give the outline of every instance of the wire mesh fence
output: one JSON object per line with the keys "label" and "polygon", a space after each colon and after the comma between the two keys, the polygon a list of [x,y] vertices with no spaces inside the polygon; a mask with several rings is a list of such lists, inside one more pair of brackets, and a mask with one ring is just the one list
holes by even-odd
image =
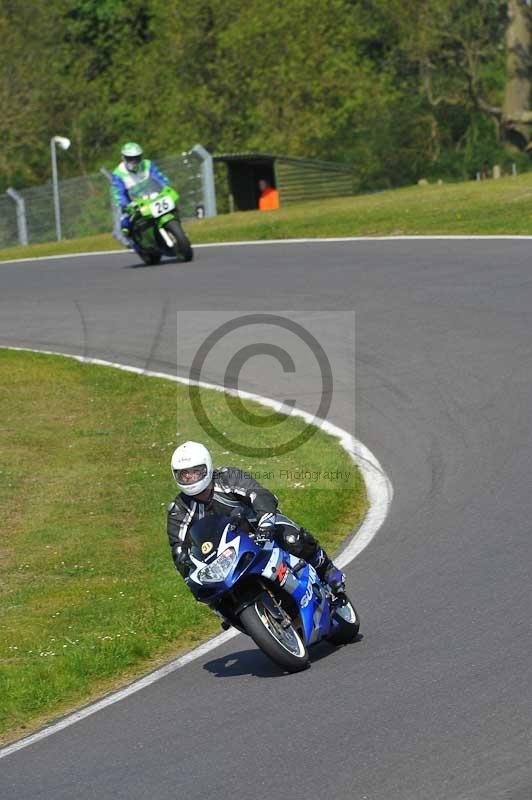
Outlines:
{"label": "wire mesh fence", "polygon": [[205,202],[203,181],[201,172],[202,160],[196,152],[191,151],[178,156],[164,157],[156,160],[158,165],[163,173],[168,177],[170,184],[178,190],[180,195],[179,207],[182,219],[197,217],[199,207],[203,207]]}
{"label": "wire mesh fence", "polygon": [[16,212],[16,206],[13,200],[6,196],[0,197],[0,246],[5,247],[15,245],[19,243],[18,230]]}
{"label": "wire mesh fence", "polygon": [[[83,177],[67,179],[59,182],[59,193],[63,238],[73,238],[108,231],[111,227],[111,208],[108,182],[103,175],[92,175]],[[28,236],[29,243],[50,241],[56,239],[56,230],[52,183],[23,190],[19,192],[25,201]]]}
{"label": "wire mesh fence", "polygon": [[[60,206],[62,235],[67,239],[108,232],[118,227],[118,215],[113,206],[109,180],[105,175],[98,173],[80,177],[65,179],[58,182]],[[158,166],[180,194],[180,212],[183,219],[195,217],[204,203],[204,194],[201,170],[201,158],[193,152],[156,159]],[[28,243],[34,243],[56,240],[56,225],[52,183],[17,190],[25,202]],[[0,197],[0,248],[19,244],[15,202],[8,197]]]}

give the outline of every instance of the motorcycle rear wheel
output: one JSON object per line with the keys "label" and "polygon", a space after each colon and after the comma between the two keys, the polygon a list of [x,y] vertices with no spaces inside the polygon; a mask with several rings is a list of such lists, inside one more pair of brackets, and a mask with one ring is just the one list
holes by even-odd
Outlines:
{"label": "motorcycle rear wheel", "polygon": [[242,626],[261,650],[273,661],[284,669],[292,673],[302,671],[310,665],[308,652],[305,644],[293,624],[285,627],[274,616],[268,607],[269,603],[265,602],[264,595],[260,595],[253,604],[249,605],[240,613],[240,621]]}
{"label": "motorcycle rear wheel", "polygon": [[178,220],[171,220],[164,225],[164,227],[167,232],[174,241],[176,246],[175,245],[176,256],[180,253],[186,263],[193,260],[193,251],[190,243]]}

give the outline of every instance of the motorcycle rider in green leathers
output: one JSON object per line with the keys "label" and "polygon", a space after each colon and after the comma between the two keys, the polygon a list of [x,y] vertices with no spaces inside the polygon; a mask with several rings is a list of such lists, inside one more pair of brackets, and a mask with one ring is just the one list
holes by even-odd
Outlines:
{"label": "motorcycle rider in green leathers", "polygon": [[129,189],[148,178],[152,178],[163,187],[169,184],[169,180],[159,169],[154,161],[143,158],[143,151],[141,146],[134,142],[127,142],[121,149],[122,159],[112,173],[112,195],[113,201],[119,212],[120,218],[121,237],[117,236],[123,243],[139,252],[139,248],[131,238],[131,220],[125,209],[130,202]]}

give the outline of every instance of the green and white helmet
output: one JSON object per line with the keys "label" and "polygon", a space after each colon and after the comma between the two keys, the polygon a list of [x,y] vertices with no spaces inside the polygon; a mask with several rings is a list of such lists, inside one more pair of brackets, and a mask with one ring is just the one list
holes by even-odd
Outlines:
{"label": "green and white helmet", "polygon": [[140,165],[142,161],[143,153],[142,147],[138,144],[134,142],[128,142],[123,145],[121,152],[122,158],[125,166],[128,171],[134,173],[138,172]]}

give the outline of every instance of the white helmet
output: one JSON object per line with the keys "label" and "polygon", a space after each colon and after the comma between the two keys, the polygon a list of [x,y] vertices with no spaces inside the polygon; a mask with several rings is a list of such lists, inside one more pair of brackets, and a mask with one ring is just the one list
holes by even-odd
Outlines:
{"label": "white helmet", "polygon": [[213,472],[212,458],[206,447],[199,443],[188,441],[178,447],[172,455],[171,466],[174,478],[181,492],[189,496],[195,496],[208,487],[212,480]]}

